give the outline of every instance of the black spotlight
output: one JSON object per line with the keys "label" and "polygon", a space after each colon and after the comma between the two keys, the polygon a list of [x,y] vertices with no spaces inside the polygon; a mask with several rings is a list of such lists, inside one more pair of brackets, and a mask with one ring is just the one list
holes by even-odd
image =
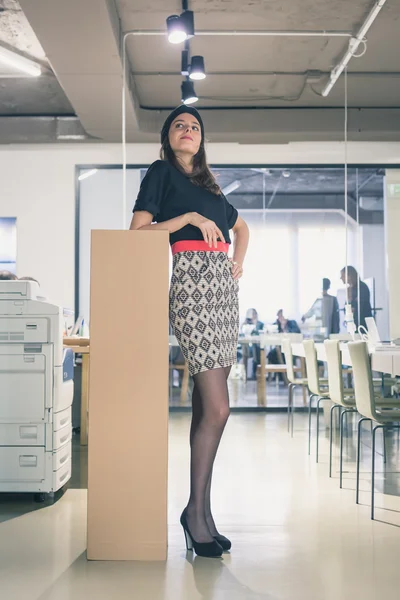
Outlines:
{"label": "black spotlight", "polygon": [[193,80],[203,80],[206,76],[205,72],[204,57],[200,56],[193,56],[191,61],[190,70],[190,78]]}
{"label": "black spotlight", "polygon": [[194,37],[195,33],[194,22],[194,15],[193,11],[189,10],[185,10],[180,16],[181,21],[184,25],[184,29],[187,35],[187,39]]}
{"label": "black spotlight", "polygon": [[177,44],[181,43],[187,39],[187,35],[180,17],[177,15],[172,15],[167,18],[167,23],[168,39],[170,43]]}
{"label": "black spotlight", "polygon": [[177,44],[181,43],[186,40],[194,36],[194,15],[193,11],[188,10],[183,12],[180,16],[176,15],[172,15],[167,18],[167,23],[168,39],[170,43]]}
{"label": "black spotlight", "polygon": [[187,105],[192,104],[198,101],[198,98],[195,92],[192,82],[187,80],[188,81],[183,81],[181,85],[181,93],[182,103],[186,104]]}

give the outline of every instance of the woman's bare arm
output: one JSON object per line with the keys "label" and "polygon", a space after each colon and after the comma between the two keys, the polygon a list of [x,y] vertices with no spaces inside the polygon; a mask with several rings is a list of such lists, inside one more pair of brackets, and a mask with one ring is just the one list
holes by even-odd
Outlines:
{"label": "woman's bare arm", "polygon": [[133,216],[130,227],[130,230],[148,230],[152,229],[157,230],[166,230],[170,233],[173,233],[181,229],[190,223],[190,217],[191,213],[187,213],[169,220],[159,223],[152,223],[153,215],[146,211],[136,211]]}
{"label": "woman's bare arm", "polygon": [[202,234],[204,239],[210,247],[217,247],[217,242],[218,238],[225,243],[225,239],[221,231],[214,222],[195,212],[190,212],[166,221],[159,223],[152,223],[153,215],[146,211],[136,211],[133,216],[129,230],[166,230],[170,233],[174,233],[189,224],[199,228]]}
{"label": "woman's bare arm", "polygon": [[239,215],[233,228],[234,238],[233,246],[234,245],[233,261],[237,263],[242,266],[244,261],[247,250],[249,239],[249,229],[245,221],[244,221]]}

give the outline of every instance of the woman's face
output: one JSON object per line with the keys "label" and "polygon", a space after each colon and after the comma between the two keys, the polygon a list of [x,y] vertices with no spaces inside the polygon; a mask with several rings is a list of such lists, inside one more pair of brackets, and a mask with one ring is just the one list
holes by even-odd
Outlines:
{"label": "woman's face", "polygon": [[179,115],[171,124],[169,132],[169,140],[172,150],[176,153],[182,153],[189,154],[193,156],[198,152],[201,142],[201,128],[199,123],[195,117],[187,112]]}

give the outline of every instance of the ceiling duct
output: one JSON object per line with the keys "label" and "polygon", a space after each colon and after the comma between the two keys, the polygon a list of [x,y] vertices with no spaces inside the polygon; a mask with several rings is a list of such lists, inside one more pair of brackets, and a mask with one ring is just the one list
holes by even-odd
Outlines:
{"label": "ceiling duct", "polygon": [[369,197],[361,196],[359,199],[359,204],[361,209],[369,211],[384,211],[384,201],[382,197]]}
{"label": "ceiling duct", "polygon": [[0,117],[1,142],[6,144],[21,143],[47,143],[75,141],[87,141],[94,139],[85,132],[78,118],[74,117],[25,117],[21,116],[9,117]]}

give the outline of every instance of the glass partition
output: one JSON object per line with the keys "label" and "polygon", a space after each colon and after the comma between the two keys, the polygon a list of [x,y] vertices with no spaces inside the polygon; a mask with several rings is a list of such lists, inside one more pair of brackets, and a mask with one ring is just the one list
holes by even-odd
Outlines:
{"label": "glass partition", "polygon": [[[343,167],[325,168],[305,168],[213,167],[213,171],[225,195],[249,226],[251,239],[240,287],[240,335],[237,354],[238,362],[232,369],[229,381],[232,407],[242,409],[287,406],[287,379],[279,369],[283,359],[280,345],[273,336],[278,332],[297,333],[320,340],[332,333],[345,332],[344,306],[346,299],[346,287],[340,276],[346,262],[346,244],[344,186],[344,171]],[[373,313],[376,317],[381,336],[385,336],[388,328],[388,315],[386,290],[383,203],[383,170],[368,168],[348,168],[348,265],[353,266],[370,290]],[[79,249],[79,311],[89,322],[89,268],[90,230],[94,228],[122,228],[122,176],[120,168],[99,169],[96,173],[79,182],[80,216]],[[170,336],[170,407],[189,408],[192,384],[176,339]],[[142,179],[147,169],[130,166],[127,171],[128,189],[127,224]],[[336,325],[327,322],[324,306],[337,301],[340,310]],[[261,386],[262,351],[266,360],[265,387]],[[259,343],[251,336],[249,332],[259,334]],[[266,334],[261,344],[260,332]]]}

